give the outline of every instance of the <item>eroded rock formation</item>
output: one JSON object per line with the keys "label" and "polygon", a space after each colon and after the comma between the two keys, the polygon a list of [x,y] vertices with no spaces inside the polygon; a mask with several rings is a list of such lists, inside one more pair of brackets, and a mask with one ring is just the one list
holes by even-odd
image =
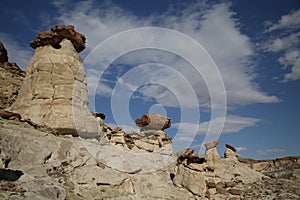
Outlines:
{"label": "eroded rock formation", "polygon": [[163,130],[168,128],[171,127],[171,122],[170,118],[167,117],[159,114],[144,114],[141,118],[137,118],[135,121],[137,126],[140,127],[141,127],[141,131],[143,131],[146,133],[147,133],[151,134],[151,130],[155,132],[159,130]]}
{"label": "eroded rock formation", "polygon": [[56,26],[49,32],[44,32],[39,34],[36,39],[31,42],[31,46],[35,47],[35,52],[33,57],[28,65],[24,82],[15,103],[11,106],[10,110],[21,114],[22,118],[27,118],[35,123],[57,129],[59,134],[69,134],[78,135],[78,133],[86,136],[97,135],[97,123],[92,115],[87,108],[88,101],[85,71],[80,58],[77,52],[84,49],[84,43],[85,39],[83,35],[75,32],[73,26]]}
{"label": "eroded rock formation", "polygon": [[25,72],[20,69],[17,65],[16,63],[12,63],[8,62],[8,54],[2,42],[0,40],[0,109],[7,108],[11,106],[14,102],[16,99],[20,89],[25,76]]}

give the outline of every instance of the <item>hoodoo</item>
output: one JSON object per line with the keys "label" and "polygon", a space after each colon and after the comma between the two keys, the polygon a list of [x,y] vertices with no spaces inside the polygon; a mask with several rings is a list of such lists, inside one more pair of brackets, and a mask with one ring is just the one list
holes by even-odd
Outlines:
{"label": "hoodoo", "polygon": [[[59,134],[67,134],[78,135],[78,130],[85,135],[90,135],[97,134],[97,123],[92,123],[94,119],[87,107],[88,103],[87,84],[85,71],[78,53],[85,48],[85,36],[75,31],[73,26],[58,25],[52,28],[51,31],[39,33],[35,39],[29,45],[36,49],[33,57],[28,65],[24,82],[15,103],[11,106],[10,110],[18,113],[24,118],[29,119],[35,123],[57,129]],[[87,127],[91,130],[86,131]]]}

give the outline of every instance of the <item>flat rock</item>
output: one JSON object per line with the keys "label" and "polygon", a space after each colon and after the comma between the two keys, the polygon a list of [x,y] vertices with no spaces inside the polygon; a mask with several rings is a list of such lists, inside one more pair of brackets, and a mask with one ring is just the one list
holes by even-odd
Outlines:
{"label": "flat rock", "polygon": [[208,150],[215,147],[219,144],[219,141],[217,140],[213,140],[209,141],[205,143],[204,142],[204,146],[206,147],[206,150]]}
{"label": "flat rock", "polygon": [[74,30],[74,26],[68,25],[58,25],[52,28],[51,27],[51,31],[42,32],[38,34],[36,38],[32,41],[30,42],[30,46],[35,49],[38,47],[51,45],[53,47],[58,49],[62,46],[60,44],[63,39],[67,39],[72,42],[73,45],[77,52],[79,52],[85,49],[85,37],[83,34],[79,33]]}

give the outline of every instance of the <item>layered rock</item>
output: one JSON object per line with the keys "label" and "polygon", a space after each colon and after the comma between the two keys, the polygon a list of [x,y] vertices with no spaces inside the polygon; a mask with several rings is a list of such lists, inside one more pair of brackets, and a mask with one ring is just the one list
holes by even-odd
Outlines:
{"label": "layered rock", "polygon": [[290,157],[278,158],[274,160],[260,160],[246,159],[239,157],[237,157],[240,162],[247,164],[247,166],[270,177],[272,178],[281,179],[287,179],[296,180],[300,181],[300,157],[298,156],[288,156]]}
{"label": "layered rock", "polygon": [[15,103],[11,106],[10,110],[21,114],[22,118],[28,118],[35,123],[57,129],[59,134],[69,134],[78,135],[78,133],[85,136],[97,135],[97,124],[94,117],[90,113],[87,108],[88,101],[85,71],[77,51],[83,50],[85,39],[83,35],[75,32],[73,26],[57,26],[52,28],[52,32],[45,32],[38,35],[36,39],[31,42],[31,46],[35,47],[35,53],[27,68],[26,75],[24,82]]}
{"label": "layered rock", "polygon": [[[108,166],[123,172],[134,173],[145,173],[154,171],[160,169],[164,168],[170,165],[176,161],[176,157],[173,150],[172,145],[172,138],[165,133],[165,132],[161,130],[156,131],[151,129],[151,134],[145,135],[145,132],[140,132],[130,131],[126,132],[121,129],[123,128],[118,126],[114,128],[112,128],[106,125],[101,117],[97,117],[100,129],[98,140],[101,145],[101,149],[97,149],[98,153],[95,156],[104,163]],[[97,147],[97,146],[93,146],[96,152]]]}
{"label": "layered rock", "polygon": [[16,63],[12,63],[8,62],[8,56],[7,51],[4,46],[2,42],[0,40],[0,109],[7,108],[11,106],[14,102],[16,99],[20,89],[25,76],[25,72],[20,69],[17,65]]}
{"label": "layered rock", "polygon": [[[99,143],[93,140],[76,138],[68,136],[56,136],[46,131],[40,131],[26,123],[0,119],[0,157],[2,161],[0,171],[0,198],[5,199],[64,199],[68,200],[95,199],[212,199],[220,200],[225,199],[298,199],[300,195],[299,189],[300,185],[298,180],[277,179],[269,178],[239,162],[233,162],[227,159],[221,159],[218,165],[211,165],[207,163],[205,156],[200,155],[192,149],[188,149],[178,155],[177,167],[175,163],[147,173],[130,172],[125,173],[107,166],[92,156],[89,146],[96,144],[99,148]],[[117,160],[129,164],[134,161],[134,153],[127,157],[123,150],[118,152],[111,152],[115,156],[119,156]],[[148,153],[140,161],[148,164],[149,169],[158,162],[162,163],[161,160],[152,160],[153,153]],[[284,159],[277,162],[282,164]]]}

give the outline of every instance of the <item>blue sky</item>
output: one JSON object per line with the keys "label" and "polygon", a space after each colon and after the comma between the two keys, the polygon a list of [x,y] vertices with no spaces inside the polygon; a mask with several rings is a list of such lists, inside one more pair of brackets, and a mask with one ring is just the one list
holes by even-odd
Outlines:
{"label": "blue sky", "polygon": [[[223,154],[225,142],[238,147],[240,156],[264,159],[292,155],[300,155],[299,141],[300,119],[300,92],[300,2],[296,0],[232,1],[140,1],[136,0],[126,1],[95,1],[91,0],[83,1],[62,0],[46,1],[31,1],[2,0],[0,4],[1,25],[0,30],[0,38],[8,49],[10,61],[18,63],[24,71],[34,51],[28,45],[38,32],[45,31],[57,24],[72,24],[78,32],[85,34],[87,38],[87,48],[80,54],[87,72],[90,104],[91,109],[103,112],[107,115],[106,123],[113,125],[121,125],[127,130],[135,128],[133,120],[145,113],[154,112],[169,115],[173,127],[165,131],[174,138],[174,147],[178,150],[191,145],[198,150],[203,141],[211,138],[220,139],[219,154]],[[116,58],[109,63],[104,62],[102,55],[113,55],[122,49],[126,52]],[[227,109],[223,130],[218,135],[217,127],[223,124],[223,108]],[[156,48],[134,48],[147,43]],[[187,58],[195,60],[198,67],[188,62]],[[191,41],[202,46],[202,50],[194,47]],[[156,31],[135,28],[154,27]],[[223,100],[224,94],[226,98],[225,108]],[[209,123],[213,128],[208,130]],[[222,80],[223,86],[217,80]],[[217,71],[222,77],[217,76]]]}

